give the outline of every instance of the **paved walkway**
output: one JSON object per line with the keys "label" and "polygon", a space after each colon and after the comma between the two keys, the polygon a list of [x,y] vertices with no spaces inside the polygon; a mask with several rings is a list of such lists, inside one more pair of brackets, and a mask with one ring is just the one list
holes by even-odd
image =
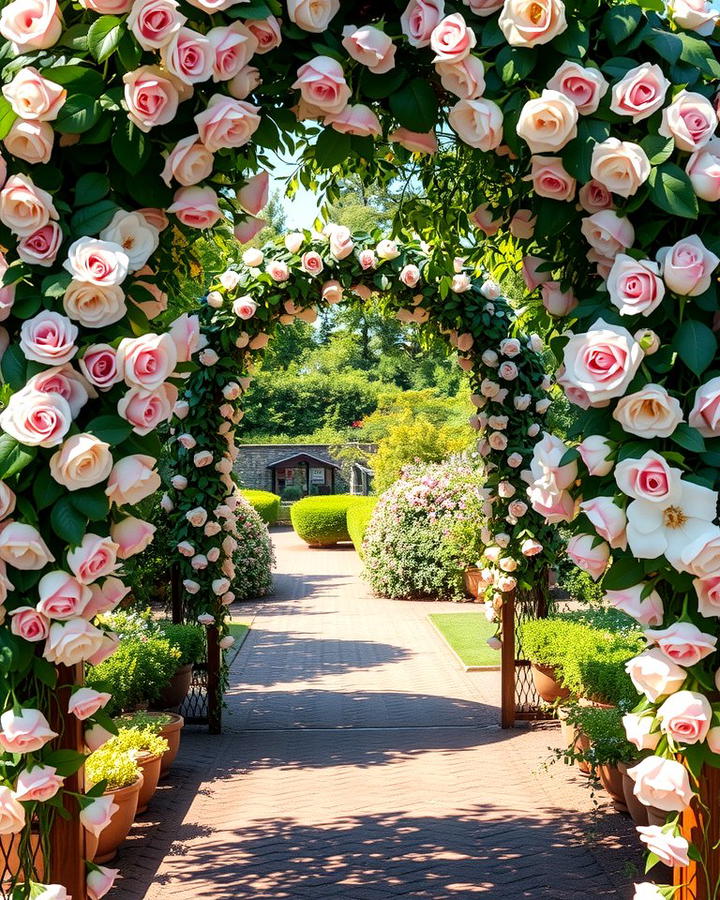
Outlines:
{"label": "paved walkway", "polygon": [[275,533],[279,562],[275,598],[240,608],[237,615],[254,621],[248,638],[232,665],[225,733],[219,737],[185,731],[181,753],[172,774],[114,863],[124,875],[116,900],[212,898],[380,900],[384,898],[541,898],[629,897],[634,866],[638,864],[632,826],[601,799],[594,801],[580,776],[558,763],[543,769],[559,733],[551,727],[502,732],[498,727],[498,673],[464,673],[427,620],[430,611],[448,611],[448,604],[391,602],[372,597],[359,576],[359,562],[352,549],[308,550],[290,531]]}

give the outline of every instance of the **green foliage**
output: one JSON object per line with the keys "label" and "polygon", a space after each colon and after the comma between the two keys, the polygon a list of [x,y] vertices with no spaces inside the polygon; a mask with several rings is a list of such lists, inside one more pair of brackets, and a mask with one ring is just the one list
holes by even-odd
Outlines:
{"label": "green foliage", "polygon": [[484,485],[484,474],[471,462],[458,458],[442,464],[408,466],[399,480],[378,499],[365,535],[364,548],[365,575],[376,594],[395,599],[464,599],[462,572],[465,567],[464,561],[457,558],[454,548],[448,539],[451,526],[464,521],[479,531],[483,524],[478,489]]}
{"label": "green foliage", "polygon": [[363,554],[363,540],[374,510],[378,501],[378,497],[359,497],[357,502],[348,508],[346,517],[348,534],[356,550],[361,557]]}
{"label": "green foliage", "polygon": [[115,790],[132,785],[139,779],[141,771],[133,754],[127,750],[121,750],[113,746],[111,740],[89,755],[85,762],[85,775],[90,786],[102,782],[106,782],[106,790]]}
{"label": "green foliage", "polygon": [[591,577],[588,573],[572,564],[559,577],[559,586],[569,594],[572,599],[584,603],[602,603],[605,591]]}
{"label": "green foliage", "polygon": [[156,729],[151,726],[139,727],[121,726],[118,730],[118,734],[109,740],[104,746],[121,752],[142,753],[158,756],[164,754],[169,748],[167,740],[159,735]]}
{"label": "green foliage", "polygon": [[112,697],[106,708],[110,715],[144,705],[150,705],[157,702],[179,665],[180,653],[167,639],[156,637],[141,638],[133,637],[122,641],[114,654],[98,665],[89,667],[86,678],[88,686],[111,693]]}
{"label": "green foliage", "polygon": [[290,510],[292,526],[300,538],[311,546],[331,546],[339,542],[350,540],[346,518],[348,509],[364,499],[351,495],[310,496],[294,503]]}
{"label": "green foliage", "polygon": [[303,492],[302,488],[296,485],[290,485],[283,490],[281,501],[292,502],[300,500],[303,496]]}
{"label": "green foliage", "polygon": [[260,516],[265,523],[272,526],[278,522],[281,497],[268,491],[243,489],[241,495],[253,508]]}
{"label": "green foliage", "polygon": [[620,707],[604,708],[574,705],[570,710],[567,719],[568,723],[573,725],[588,738],[590,745],[589,749],[580,752],[570,751],[568,755],[588,763],[594,769],[599,765],[615,765],[619,762],[628,762],[637,758],[638,753],[636,747],[627,740],[622,722],[623,711]]}
{"label": "green foliage", "polygon": [[205,630],[201,625],[193,623],[180,624],[171,622],[167,620],[162,620],[157,623],[159,634],[168,641],[180,653],[179,665],[195,664],[204,660],[206,656],[206,647]]}
{"label": "green foliage", "polygon": [[173,719],[171,714],[156,712],[149,713],[143,710],[132,713],[123,715],[116,718],[115,723],[118,727],[123,727],[141,729],[151,729],[155,734],[159,734],[163,727],[171,723]]}
{"label": "green foliage", "polygon": [[232,582],[232,588],[237,600],[242,601],[267,596],[272,590],[272,570],[275,562],[274,551],[267,525],[259,513],[240,495],[235,512],[238,537],[238,547],[233,556],[235,567],[235,576]]}

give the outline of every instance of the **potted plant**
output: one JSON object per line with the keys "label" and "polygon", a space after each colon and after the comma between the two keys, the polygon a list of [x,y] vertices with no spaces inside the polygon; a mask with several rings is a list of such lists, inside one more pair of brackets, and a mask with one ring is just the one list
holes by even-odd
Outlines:
{"label": "potted plant", "polygon": [[168,741],[159,735],[152,726],[138,727],[126,727],[119,727],[117,735],[108,742],[114,749],[131,753],[136,760],[143,776],[143,781],[138,798],[137,814],[144,813],[156,790],[160,775],[162,758],[169,749]]}
{"label": "potted plant", "polygon": [[185,724],[182,716],[174,713],[147,711],[142,711],[119,717],[115,721],[119,727],[130,727],[143,729],[150,728],[167,742],[169,748],[162,754],[160,769],[160,778],[164,777],[170,769],[179,751],[181,735],[181,730]]}
{"label": "potted plant", "polygon": [[181,652],[164,637],[152,636],[147,638],[133,637],[122,640],[114,654],[98,665],[89,667],[86,677],[87,684],[91,687],[109,692],[112,696],[106,708],[111,715],[144,708],[157,703],[178,667]]}
{"label": "potted plant", "polygon": [[110,741],[86,757],[85,770],[88,786],[104,783],[104,795],[112,795],[113,801],[118,807],[107,827],[100,833],[94,861],[98,863],[104,863],[114,858],[120,845],[128,835],[137,811],[139,795],[143,780],[143,775],[137,761],[130,752],[117,749]]}
{"label": "potted plant", "polygon": [[205,630],[198,624],[177,624],[167,621],[158,622],[160,633],[179,653],[178,667],[172,676],[168,686],[162,691],[157,704],[160,709],[178,709],[188,693],[192,680],[193,666],[204,660],[206,652],[205,645]]}
{"label": "potted plant", "polygon": [[521,626],[519,636],[520,646],[530,661],[533,680],[537,692],[546,703],[553,703],[570,697],[570,690],[563,684],[563,663],[567,647],[567,641],[572,639],[572,634],[568,634],[572,629],[567,622],[558,618],[529,620]]}
{"label": "potted plant", "polygon": [[462,576],[466,595],[478,600],[484,585],[481,574],[481,569],[477,562],[485,548],[480,538],[481,530],[476,519],[463,519],[456,520],[450,527],[446,542],[446,552],[453,558]]}

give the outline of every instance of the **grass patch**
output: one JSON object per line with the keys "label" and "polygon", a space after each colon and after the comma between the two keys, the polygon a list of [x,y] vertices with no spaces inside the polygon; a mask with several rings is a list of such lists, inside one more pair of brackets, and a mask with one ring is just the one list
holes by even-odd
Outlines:
{"label": "grass patch", "polygon": [[231,621],[228,625],[228,633],[235,638],[235,643],[233,646],[233,651],[237,651],[240,647],[245,639],[250,629],[249,625],[235,621]]}
{"label": "grass patch", "polygon": [[429,618],[465,666],[500,666],[500,652],[487,646],[486,642],[495,632],[495,626],[487,621],[483,613],[468,612],[470,613],[448,613],[430,614]]}

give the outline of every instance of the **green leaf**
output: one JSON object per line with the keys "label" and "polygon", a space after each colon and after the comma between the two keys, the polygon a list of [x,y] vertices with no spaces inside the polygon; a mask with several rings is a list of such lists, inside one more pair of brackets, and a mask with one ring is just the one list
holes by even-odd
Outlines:
{"label": "green leaf", "polygon": [[74,750],[66,749],[59,749],[51,752],[43,756],[43,763],[55,767],[57,774],[63,777],[67,777],[77,772],[83,765],[85,758],[83,755]]}
{"label": "green leaf", "polygon": [[19,391],[24,387],[27,380],[26,378],[27,360],[22,350],[19,345],[14,343],[9,345],[3,354],[0,363],[0,370],[4,379],[14,391]]}
{"label": "green leaf", "polygon": [[9,132],[13,124],[17,118],[17,114],[13,110],[11,105],[5,97],[0,97],[0,139],[4,139]]}
{"label": "green leaf", "polygon": [[672,343],[673,349],[677,352],[679,360],[696,375],[700,376],[712,362],[717,351],[717,340],[712,330],[704,324],[696,320],[685,320],[677,331]]}
{"label": "green leaf", "polygon": [[562,151],[563,164],[567,172],[573,177],[584,183],[590,180],[590,169],[593,150],[596,144],[607,140],[611,132],[611,127],[608,123],[593,119],[582,118],[578,124],[578,135]]}
{"label": "green leaf", "polygon": [[132,432],[132,426],[124,419],[117,415],[107,414],[92,419],[85,428],[86,431],[93,434],[101,440],[105,441],[113,446],[121,443],[129,437]]}
{"label": "green leaf", "polygon": [[74,507],[69,496],[63,496],[53,505],[50,517],[51,526],[57,535],[69,544],[75,546],[80,544],[84,535],[87,522],[87,517],[82,514]]}
{"label": "green leaf", "polygon": [[78,207],[87,207],[106,197],[110,190],[110,181],[106,175],[96,172],[86,172],[78,178],[75,187],[75,205]]}
{"label": "green leaf", "polygon": [[33,661],[33,672],[38,679],[49,688],[54,688],[57,682],[57,668],[41,656],[36,656]]}
{"label": "green leaf", "polygon": [[608,10],[603,17],[602,30],[609,39],[612,46],[616,46],[631,36],[635,31],[642,18],[642,13],[639,7],[635,5],[622,4]]}
{"label": "green leaf", "polygon": [[151,146],[149,138],[129,120],[124,114],[119,119],[111,140],[111,144],[114,156],[120,164],[129,174],[134,175],[141,171],[147,162],[151,152]]}
{"label": "green leaf", "polygon": [[93,521],[98,521],[106,518],[109,512],[110,506],[109,501],[102,487],[94,487],[78,491],[74,491],[69,494],[69,498],[73,506],[85,517]]}
{"label": "green leaf", "polygon": [[437,122],[438,106],[437,96],[426,79],[422,78],[415,78],[391,95],[389,99],[390,109],[399,121],[400,125],[416,132],[427,132],[433,129]]}
{"label": "green leaf", "polygon": [[78,93],[68,97],[60,110],[54,124],[55,129],[61,133],[70,134],[80,134],[87,131],[95,125],[101,115],[101,108],[98,102],[91,96]]}
{"label": "green leaf", "polygon": [[8,433],[0,433],[0,479],[6,479],[19,472],[23,469],[32,461],[36,454],[36,448],[25,447],[13,438]]}
{"label": "green leaf", "polygon": [[514,85],[526,78],[533,70],[538,60],[537,54],[531,49],[506,46],[497,55],[495,64],[503,82],[508,85]]}
{"label": "green leaf", "polygon": [[644,34],[643,42],[650,46],[664,60],[670,63],[675,63],[679,59],[683,49],[683,43],[679,35],[662,28],[652,27],[654,28],[648,28]]}
{"label": "green leaf", "polygon": [[124,32],[122,21],[118,17],[105,15],[95,20],[90,27],[88,33],[88,48],[98,62],[103,62],[116,51]]}
{"label": "green leaf", "polygon": [[32,490],[34,502],[38,510],[42,510],[50,506],[58,500],[65,492],[65,488],[61,485],[52,477],[49,467],[43,467],[38,472],[33,481]]}
{"label": "green leaf", "polygon": [[637,60],[627,57],[614,57],[602,64],[601,69],[603,73],[613,80],[618,80],[624,77],[629,71],[637,66]]}
{"label": "green leaf", "polygon": [[363,96],[373,99],[383,99],[393,94],[400,87],[407,76],[407,74],[402,67],[396,67],[389,72],[381,75],[374,75],[368,71],[364,72],[362,80],[362,92]]}
{"label": "green leaf", "polygon": [[[43,70],[43,76],[50,80],[67,88],[70,94],[82,93],[97,99],[102,92],[105,85],[101,73],[85,66],[75,65],[53,66]],[[82,26],[86,34],[88,27]]]}
{"label": "green leaf", "polygon": [[676,216],[693,219],[697,217],[699,211],[697,198],[688,175],[676,165],[671,163],[665,163],[660,166],[651,170],[648,182],[650,188],[649,195],[650,200],[659,208]]}
{"label": "green leaf", "polygon": [[689,451],[699,453],[703,453],[706,449],[704,440],[701,434],[694,428],[684,423],[680,423],[676,428],[670,439],[675,443]]}
{"label": "green leaf", "polygon": [[660,135],[650,134],[645,137],[640,141],[640,145],[647,155],[651,165],[660,165],[670,158],[674,150],[674,142],[673,138],[666,138]]}
{"label": "green leaf", "polygon": [[579,19],[573,19],[571,18],[565,31],[560,34],[550,42],[550,46],[565,57],[572,59],[578,59],[583,57],[587,52],[589,45],[589,33],[587,25]]}
{"label": "green leaf", "polygon": [[51,298],[58,298],[63,296],[73,277],[68,273],[57,273],[44,278],[41,285],[41,291],[43,296]]}
{"label": "green leaf", "polygon": [[680,56],[681,60],[698,69],[705,75],[714,79],[720,78],[720,62],[716,59],[713,49],[706,41],[698,37],[679,31],[678,36],[682,45]]}
{"label": "green leaf", "polygon": [[[88,29],[86,24],[80,23],[72,26],[63,32],[58,43],[60,46],[69,47],[79,52],[86,52],[88,48],[87,43],[87,33]],[[44,77],[50,78],[50,67],[43,73]]]}
{"label": "green leaf", "polygon": [[622,590],[633,586],[644,580],[645,574],[642,564],[638,561],[629,557],[623,557],[615,560],[602,579],[602,586],[604,590]]}
{"label": "green leaf", "polygon": [[140,63],[142,55],[142,50],[136,42],[134,38],[127,30],[122,36],[117,48],[118,59],[126,71],[132,71],[138,67]]}
{"label": "green leaf", "polygon": [[344,161],[350,155],[351,145],[350,135],[341,133],[328,126],[319,136],[315,145],[315,158],[319,166],[324,169],[328,169]]}
{"label": "green leaf", "polygon": [[561,459],[558,465],[561,467],[571,463],[580,459],[580,454],[576,447],[571,447],[566,450]]}
{"label": "green leaf", "polygon": [[95,235],[108,225],[119,208],[115,201],[104,199],[88,206],[82,207],[73,214],[70,223],[74,236]]}

